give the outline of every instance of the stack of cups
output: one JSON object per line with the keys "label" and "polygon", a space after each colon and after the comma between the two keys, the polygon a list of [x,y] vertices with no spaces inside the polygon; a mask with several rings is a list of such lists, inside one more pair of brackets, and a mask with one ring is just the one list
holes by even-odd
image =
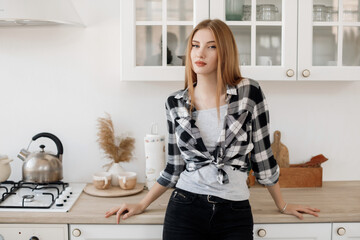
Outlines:
{"label": "stack of cups", "polygon": [[146,165],[146,185],[149,190],[155,183],[157,179],[160,175],[160,173],[165,167],[165,140],[164,142],[165,137],[158,135],[157,130],[157,123],[153,123],[151,129],[151,134],[147,134],[144,138],[145,149]]}

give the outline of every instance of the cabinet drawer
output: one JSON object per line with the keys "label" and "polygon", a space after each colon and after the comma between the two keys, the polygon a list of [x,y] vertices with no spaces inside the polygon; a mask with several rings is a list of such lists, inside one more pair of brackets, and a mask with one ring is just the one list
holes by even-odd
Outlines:
{"label": "cabinet drawer", "polygon": [[67,224],[0,224],[0,240],[28,240],[34,237],[38,238],[40,240],[45,240],[49,239],[54,240],[68,240],[68,228]]}
{"label": "cabinet drawer", "polygon": [[254,239],[269,239],[273,240],[278,239],[284,239],[311,240],[309,239],[316,240],[327,240],[331,239],[331,223],[313,223],[309,224],[254,224]]}
{"label": "cabinet drawer", "polygon": [[163,225],[97,225],[88,225],[70,225],[70,239],[73,240],[105,240],[109,239],[114,240],[150,240],[162,240],[162,233]]}

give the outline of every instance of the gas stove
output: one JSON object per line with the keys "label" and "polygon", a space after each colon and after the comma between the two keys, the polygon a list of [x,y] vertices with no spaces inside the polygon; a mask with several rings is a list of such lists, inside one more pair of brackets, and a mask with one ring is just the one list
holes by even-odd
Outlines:
{"label": "gas stove", "polygon": [[66,183],[61,181],[57,182],[43,184],[30,182],[18,181],[20,182],[8,181],[0,183],[0,211],[16,211],[45,212],[68,212],[79,197],[86,184],[84,183]]}

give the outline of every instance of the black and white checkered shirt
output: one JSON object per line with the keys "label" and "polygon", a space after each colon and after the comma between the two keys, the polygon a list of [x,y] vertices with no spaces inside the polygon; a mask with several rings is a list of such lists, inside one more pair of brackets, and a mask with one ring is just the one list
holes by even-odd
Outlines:
{"label": "black and white checkered shirt", "polygon": [[169,137],[168,140],[168,155],[166,167],[161,173],[157,181],[160,184],[167,187],[173,187],[177,182],[182,171],[194,171],[208,164],[214,164],[218,169],[217,179],[219,183],[224,184],[229,182],[227,174],[223,169],[223,165],[230,165],[235,169],[245,172],[249,169],[250,163],[258,182],[264,185],[273,185],[278,181],[279,175],[279,168],[276,161],[273,156],[269,135],[269,116],[267,104],[263,93],[259,85],[256,81],[249,79],[244,79],[236,86],[227,86],[227,98],[228,108],[221,133],[217,141],[215,151],[209,152],[205,146],[196,125],[197,113],[195,107],[191,116],[189,111],[190,101],[188,93],[188,89],[178,91],[169,96],[166,103],[166,111]]}

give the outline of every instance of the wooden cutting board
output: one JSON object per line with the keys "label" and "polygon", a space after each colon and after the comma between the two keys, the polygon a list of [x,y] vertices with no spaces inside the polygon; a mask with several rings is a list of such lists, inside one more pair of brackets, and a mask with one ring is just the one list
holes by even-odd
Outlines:
{"label": "wooden cutting board", "polygon": [[128,190],[124,190],[122,189],[118,186],[110,186],[110,188],[108,189],[102,190],[95,188],[95,186],[91,183],[88,183],[84,189],[84,192],[92,196],[103,197],[120,197],[132,195],[136,194],[144,190],[144,183],[137,183],[137,184],[134,189]]}
{"label": "wooden cutting board", "polygon": [[289,167],[289,153],[287,148],[281,141],[281,135],[280,131],[275,131],[274,134],[274,140],[271,146],[273,153],[274,157],[281,168],[285,168]]}

